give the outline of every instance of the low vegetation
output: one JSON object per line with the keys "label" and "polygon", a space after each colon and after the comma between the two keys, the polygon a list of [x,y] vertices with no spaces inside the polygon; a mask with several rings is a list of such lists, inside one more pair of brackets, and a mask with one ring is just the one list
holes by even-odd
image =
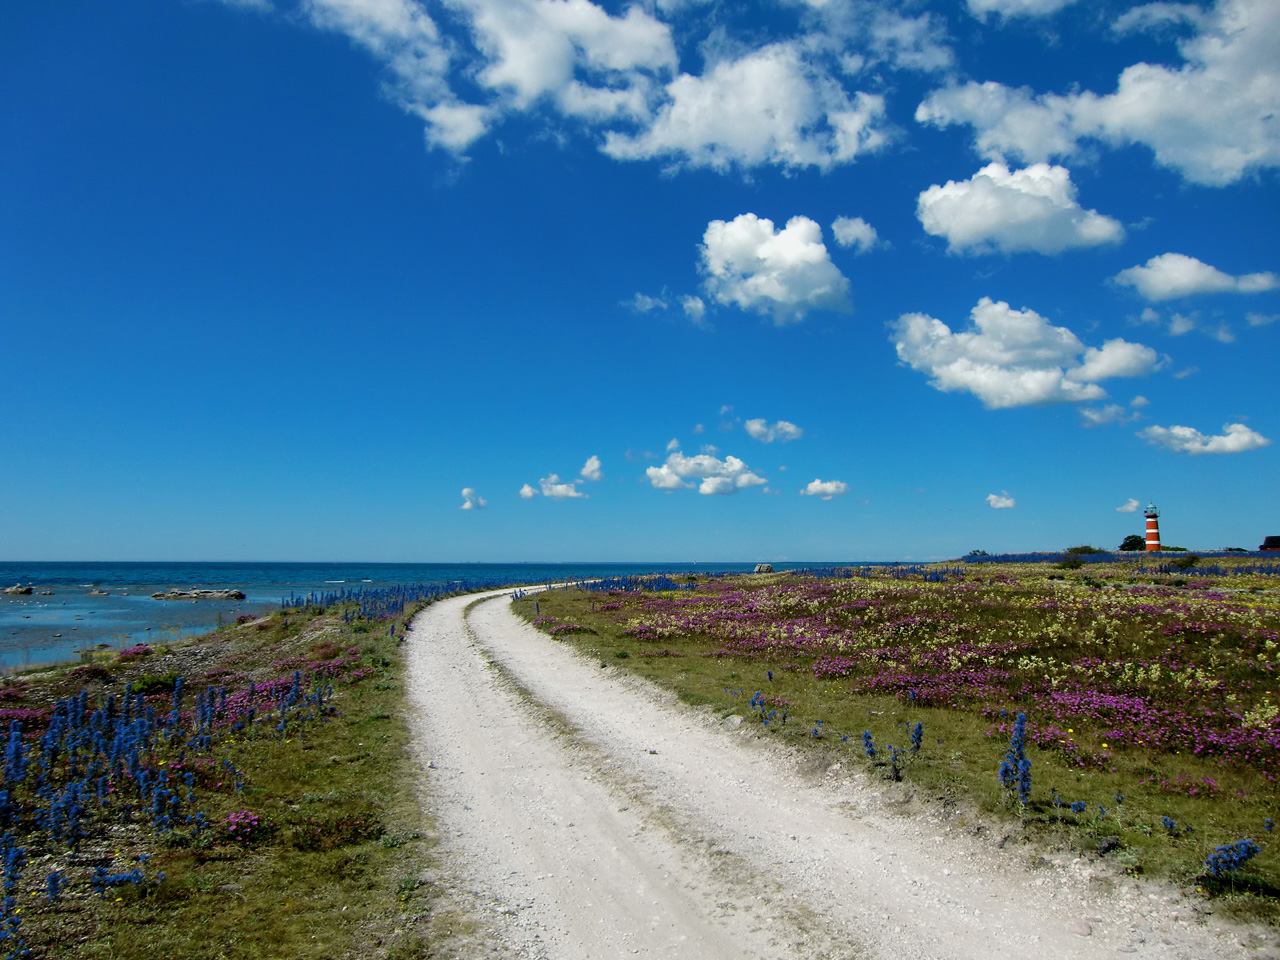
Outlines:
{"label": "low vegetation", "polygon": [[974,554],[971,562],[939,566],[839,569],[666,583],[614,582],[520,599],[515,607],[539,628],[601,660],[668,685],[688,702],[747,717],[758,733],[836,756],[961,811],[1006,817],[1025,842],[1074,847],[1091,857],[1105,857],[1126,872],[1169,878],[1244,914],[1280,919],[1280,844],[1273,839],[1280,755],[1280,566],[1246,558],[1163,561],[1075,551],[1034,562],[1012,563]]}
{"label": "low vegetation", "polygon": [[420,812],[414,763],[407,757],[399,644],[413,604],[363,611],[360,603],[309,605],[242,622],[190,642],[86,655],[82,663],[7,677],[0,689],[0,718],[8,729],[0,797],[5,886],[0,957],[206,958],[422,956],[424,942],[445,942],[457,924],[421,878],[430,874],[431,839]]}

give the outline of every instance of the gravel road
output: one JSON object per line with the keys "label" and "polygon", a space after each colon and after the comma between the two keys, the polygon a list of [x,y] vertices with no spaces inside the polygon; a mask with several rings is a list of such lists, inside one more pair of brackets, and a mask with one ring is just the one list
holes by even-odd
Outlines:
{"label": "gravel road", "polygon": [[903,813],[903,790],[857,770],[829,767],[705,711],[694,710],[624,670],[586,659],[512,615],[506,593],[436,602],[415,618],[407,642],[415,745],[427,774],[425,797],[439,823],[444,873],[454,898],[486,931],[474,944],[475,955],[581,960],[630,956],[697,958],[882,958],[888,960],[987,958],[1278,958],[1274,933],[1223,924],[1174,889],[1124,878],[1092,859],[1033,857],[1015,844],[999,849],[1000,830],[979,838],[941,814]]}

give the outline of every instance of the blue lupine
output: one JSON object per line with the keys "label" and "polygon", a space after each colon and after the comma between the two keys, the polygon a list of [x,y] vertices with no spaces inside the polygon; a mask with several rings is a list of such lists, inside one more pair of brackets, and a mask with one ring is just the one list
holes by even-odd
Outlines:
{"label": "blue lupine", "polygon": [[12,720],[10,726],[6,754],[4,773],[5,779],[10,783],[20,782],[25,778],[28,764],[22,739],[22,725],[20,721]]}
{"label": "blue lupine", "polygon": [[913,728],[911,734],[911,752],[916,755],[922,746],[923,734],[923,726],[922,722],[917,722]]}
{"label": "blue lupine", "polygon": [[1211,876],[1222,877],[1235,873],[1249,860],[1262,851],[1253,839],[1244,838],[1232,844],[1219,846],[1203,863]]}
{"label": "blue lupine", "polygon": [[889,743],[888,748],[890,756],[890,772],[892,777],[895,781],[901,779],[901,774],[899,762],[903,752],[899,750],[893,745]]}
{"label": "blue lupine", "polygon": [[868,758],[874,759],[877,754],[876,748],[870,731],[864,731],[862,738],[865,753]]}
{"label": "blue lupine", "polygon": [[1026,726],[1026,715],[1018,712],[1011,736],[1010,743],[998,772],[1000,782],[1008,790],[1017,790],[1021,801],[1025,806],[1029,801],[1031,789],[1031,763],[1025,755]]}
{"label": "blue lupine", "polygon": [[10,897],[15,893],[22,871],[26,864],[26,849],[16,846],[16,839],[11,835],[5,835],[3,839],[4,861],[3,871],[4,875],[3,883],[5,895]]}
{"label": "blue lupine", "polygon": [[104,899],[109,888],[126,884],[141,885],[144,879],[142,871],[138,869],[118,874],[112,874],[99,865],[95,870],[90,882],[94,890]]}

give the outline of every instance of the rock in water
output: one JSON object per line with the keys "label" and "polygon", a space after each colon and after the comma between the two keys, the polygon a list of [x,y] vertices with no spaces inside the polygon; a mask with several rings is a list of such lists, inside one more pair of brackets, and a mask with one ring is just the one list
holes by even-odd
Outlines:
{"label": "rock in water", "polygon": [[243,600],[247,597],[242,591],[235,589],[188,589],[184,590],[175,588],[165,592],[152,593],[151,598],[162,600]]}
{"label": "rock in water", "polygon": [[19,584],[12,585],[14,586],[3,588],[2,593],[13,595],[30,595],[33,591],[32,586],[23,586]]}
{"label": "rock in water", "polygon": [[767,563],[760,563],[755,566],[754,573],[759,574],[773,573],[774,571],[772,565]]}

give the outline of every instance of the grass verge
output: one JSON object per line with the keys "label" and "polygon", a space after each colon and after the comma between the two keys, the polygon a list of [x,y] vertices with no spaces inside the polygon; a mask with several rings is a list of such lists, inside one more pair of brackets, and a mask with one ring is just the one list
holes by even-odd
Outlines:
{"label": "grass verge", "polygon": [[192,641],[96,655],[80,663],[9,677],[0,688],[0,717],[10,726],[0,807],[5,833],[4,955],[134,958],[416,957],[448,955],[448,944],[473,932],[433,881],[432,827],[419,808],[419,770],[409,752],[400,643],[415,606],[392,618],[366,619],[353,607],[310,607],[239,623]]}
{"label": "grass verge", "polygon": [[[1248,572],[1203,583],[1139,570],[1137,564],[1092,564],[1084,571],[1044,563],[919,570],[910,576],[881,568],[842,579],[782,575],[699,579],[691,591],[557,590],[515,602],[515,610],[547,633],[592,657],[665,685],[687,703],[742,717],[758,736],[773,738],[895,782],[962,818],[1001,820],[1000,835],[1037,849],[1068,849],[1108,863],[1116,872],[1167,878],[1240,917],[1280,922],[1280,848],[1270,834],[1278,815],[1276,698],[1280,657],[1277,579]],[[1029,718],[1021,755],[1014,746],[1015,775],[1002,782],[998,772],[1009,751],[1018,713]],[[1217,850],[1244,839],[1260,850],[1242,861]],[[1020,755],[1031,763],[1024,804],[1015,773]]]}

